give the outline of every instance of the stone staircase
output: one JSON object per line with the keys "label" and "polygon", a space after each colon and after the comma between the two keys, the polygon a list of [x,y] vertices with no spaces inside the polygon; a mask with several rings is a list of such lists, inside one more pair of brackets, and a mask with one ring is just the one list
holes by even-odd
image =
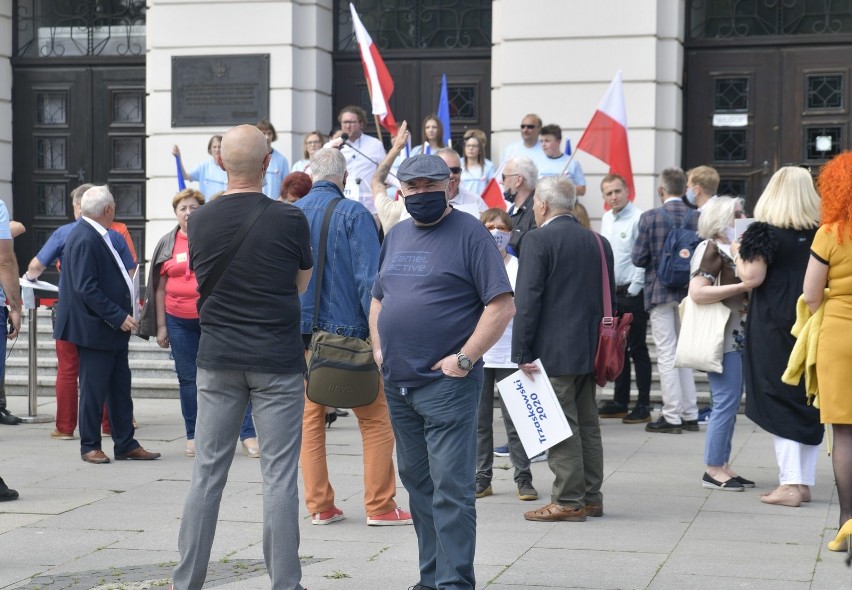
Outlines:
{"label": "stone staircase", "polygon": [[[129,362],[132,375],[132,395],[136,398],[179,398],[177,377],[174,370],[174,363],[170,358],[168,349],[161,349],[152,338],[149,342],[132,335],[129,347]],[[50,311],[46,309],[39,309],[37,321],[37,378],[39,399],[48,399],[55,396],[55,382],[57,363]],[[22,321],[21,332],[17,340],[7,340],[6,376],[5,383],[7,395],[28,395],[29,341],[29,322],[25,311]]]}
{"label": "stone staircase", "polygon": [[[167,349],[161,349],[154,340],[146,341],[135,336],[130,339],[129,361],[132,374],[132,395],[137,398],[179,398],[178,381]],[[57,361],[52,333],[52,324],[49,310],[40,308],[37,321],[38,395],[40,399],[53,397],[55,393],[55,381]],[[29,323],[25,314],[17,341],[7,341],[6,384],[7,395],[28,396],[28,345]],[[648,343],[652,364],[652,381],[651,398],[652,406],[661,403],[659,374],[656,368],[656,352],[649,330]],[[695,379],[700,405],[709,403],[709,384],[705,373],[695,372]],[[612,399],[613,391],[612,383],[599,390],[599,397],[605,400]],[[635,399],[636,394],[634,377],[631,399]]]}

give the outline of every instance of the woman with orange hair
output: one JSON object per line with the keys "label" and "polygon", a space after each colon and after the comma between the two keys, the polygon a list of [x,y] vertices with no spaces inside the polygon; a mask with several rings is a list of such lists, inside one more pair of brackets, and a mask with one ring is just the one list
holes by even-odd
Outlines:
{"label": "woman with orange hair", "polygon": [[813,313],[824,303],[824,313],[819,332],[816,362],[817,379],[819,386],[819,403],[820,419],[823,424],[831,424],[833,434],[832,461],[840,509],[840,529],[834,541],[827,544],[831,551],[852,551],[850,536],[852,532],[852,398],[847,394],[852,380],[852,349],[848,345],[848,336],[852,328],[852,152],[845,152],[824,165],[818,179],[818,188],[821,198],[821,224],[811,247],[811,255],[804,280],[804,299]]}

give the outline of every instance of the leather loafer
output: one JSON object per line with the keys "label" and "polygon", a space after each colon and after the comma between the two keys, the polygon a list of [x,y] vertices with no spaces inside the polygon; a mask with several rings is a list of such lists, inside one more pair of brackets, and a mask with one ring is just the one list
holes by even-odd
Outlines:
{"label": "leather loafer", "polygon": [[83,461],[95,464],[105,464],[110,463],[110,458],[104,454],[102,450],[96,449],[81,455]]}
{"label": "leather loafer", "polygon": [[599,517],[603,516],[603,508],[602,504],[585,504],[585,512],[587,517]]}
{"label": "leather loafer", "polygon": [[10,413],[5,407],[0,410],[0,423],[7,425],[16,425],[21,423],[21,419],[18,417]]}
{"label": "leather loafer", "polygon": [[154,460],[161,457],[161,453],[149,452],[140,446],[127,453],[115,456],[116,460]]}
{"label": "leather loafer", "polygon": [[586,520],[586,512],[584,508],[570,508],[562,505],[551,503],[537,510],[526,512],[524,515],[525,520],[549,522],[562,521],[581,522]]}

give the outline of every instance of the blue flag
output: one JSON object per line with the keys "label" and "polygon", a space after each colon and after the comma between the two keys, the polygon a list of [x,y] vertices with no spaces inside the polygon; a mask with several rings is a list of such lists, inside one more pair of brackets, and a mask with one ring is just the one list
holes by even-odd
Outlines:
{"label": "blue flag", "polygon": [[448,97],[446,75],[442,73],[442,78],[437,115],[443,126],[443,135],[442,140],[444,145],[449,145],[450,141],[450,115]]}
{"label": "blue flag", "polygon": [[183,176],[181,163],[179,155],[175,155],[176,166],[177,170],[177,176],[179,191],[186,189],[185,180]]}

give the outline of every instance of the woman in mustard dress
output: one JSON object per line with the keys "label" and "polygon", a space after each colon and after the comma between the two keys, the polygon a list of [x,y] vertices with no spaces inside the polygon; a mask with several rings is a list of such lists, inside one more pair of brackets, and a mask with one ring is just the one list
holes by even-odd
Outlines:
{"label": "woman in mustard dress", "polygon": [[[849,395],[849,388],[852,381],[852,349],[849,345],[849,335],[852,330],[852,153],[847,152],[836,157],[823,167],[818,180],[818,188],[821,198],[821,225],[812,244],[810,258],[804,281],[804,299],[813,313],[825,300],[824,316],[820,327],[816,363],[819,397],[820,420],[824,424],[831,424],[833,433],[832,462],[840,508],[839,531],[834,541],[827,544],[831,551],[852,551],[849,538],[852,533],[852,399]],[[828,295],[823,294],[826,286],[830,289]]]}

